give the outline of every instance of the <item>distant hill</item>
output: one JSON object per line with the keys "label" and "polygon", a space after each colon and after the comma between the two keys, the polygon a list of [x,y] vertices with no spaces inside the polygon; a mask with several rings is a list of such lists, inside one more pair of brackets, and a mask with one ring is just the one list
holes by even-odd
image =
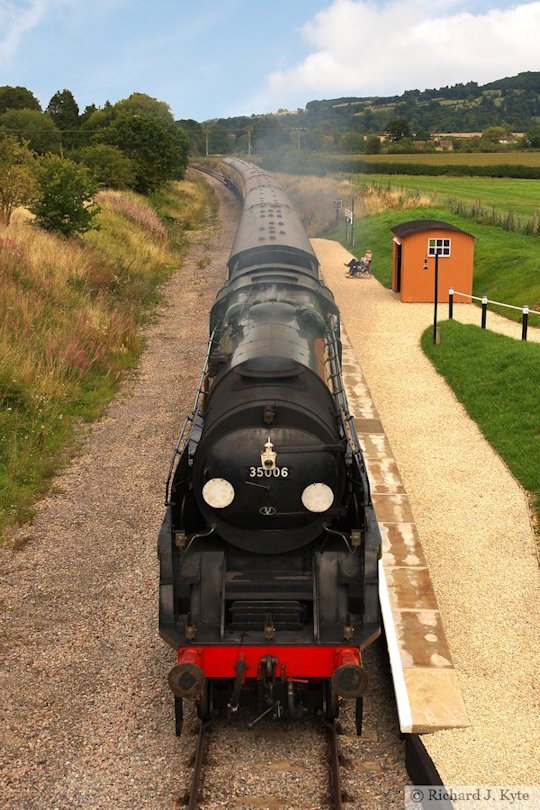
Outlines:
{"label": "distant hill", "polygon": [[365,145],[365,136],[371,134],[379,147],[378,135],[384,133],[389,123],[398,119],[406,119],[408,132],[420,143],[429,141],[430,133],[480,133],[489,127],[502,126],[508,131],[521,133],[540,123],[540,72],[525,72],[513,77],[504,78],[482,86],[473,81],[440,88],[407,91],[398,96],[341,97],[335,99],[310,101],[305,108],[292,111],[280,109],[277,113],[216,119],[200,123],[190,120],[176,122],[189,136],[194,154],[221,154],[233,151],[263,153],[270,150],[289,148],[305,151],[332,151],[354,153],[372,150]]}
{"label": "distant hill", "polygon": [[330,121],[358,132],[372,132],[383,131],[390,118],[402,117],[407,119],[413,131],[479,132],[490,126],[503,125],[514,131],[523,131],[540,122],[540,72],[523,72],[514,77],[504,78],[482,86],[473,81],[435,89],[405,91],[402,95],[386,97],[347,97],[328,100],[310,101],[305,108],[310,120]]}

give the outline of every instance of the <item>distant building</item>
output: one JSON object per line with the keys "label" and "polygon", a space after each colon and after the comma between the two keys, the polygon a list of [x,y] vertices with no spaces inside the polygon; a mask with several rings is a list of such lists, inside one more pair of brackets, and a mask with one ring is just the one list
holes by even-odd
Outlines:
{"label": "distant building", "polygon": [[[466,140],[476,138],[478,139],[482,137],[482,132],[435,132],[431,133],[433,140],[438,142],[440,147],[444,149],[453,149],[453,140]],[[505,145],[513,144],[518,140],[524,137],[525,133],[514,132],[510,133],[507,133],[504,138],[499,139],[498,143]]]}

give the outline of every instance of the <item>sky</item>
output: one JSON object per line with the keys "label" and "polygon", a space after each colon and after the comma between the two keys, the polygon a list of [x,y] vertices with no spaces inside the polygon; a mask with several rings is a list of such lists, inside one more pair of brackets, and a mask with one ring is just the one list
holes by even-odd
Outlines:
{"label": "sky", "polygon": [[482,84],[529,70],[540,70],[540,2],[493,0],[334,0],[151,0],[0,0],[0,85],[25,86],[35,94],[45,108],[56,90],[71,89],[82,111],[86,105],[113,102],[139,91],[168,102],[175,117],[201,120],[301,108],[310,100],[348,96],[393,95],[412,89],[434,88],[472,80]]}

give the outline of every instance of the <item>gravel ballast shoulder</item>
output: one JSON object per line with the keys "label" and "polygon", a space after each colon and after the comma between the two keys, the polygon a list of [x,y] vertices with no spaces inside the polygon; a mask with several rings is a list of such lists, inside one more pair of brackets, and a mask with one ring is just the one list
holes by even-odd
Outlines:
{"label": "gravel ballast shoulder", "polygon": [[174,662],[174,653],[157,637],[157,534],[163,514],[164,484],[173,447],[186,414],[191,411],[207,347],[209,310],[225,276],[228,256],[239,214],[239,206],[219,184],[215,191],[227,201],[220,213],[220,224],[192,234],[189,257],[165,288],[164,306],[146,332],[147,347],[137,372],[127,381],[101,421],[90,429],[81,454],[55,482],[55,494],[42,501],[33,524],[22,528],[11,545],[0,554],[1,575],[2,667],[0,677],[2,755],[0,761],[0,802],[3,808],[126,807],[170,807],[171,797],[182,783],[188,763],[179,761],[180,743],[175,740],[166,674]]}

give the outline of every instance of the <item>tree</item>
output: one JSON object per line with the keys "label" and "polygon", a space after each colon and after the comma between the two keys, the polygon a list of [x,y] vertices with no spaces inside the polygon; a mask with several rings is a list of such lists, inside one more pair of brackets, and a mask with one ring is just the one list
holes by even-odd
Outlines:
{"label": "tree", "polygon": [[182,119],[175,122],[176,126],[181,129],[188,138],[190,143],[190,153],[193,154],[201,155],[205,154],[205,136],[203,126],[193,119]]}
{"label": "tree", "polygon": [[121,100],[114,105],[115,114],[120,115],[124,113],[151,115],[155,116],[170,124],[174,122],[174,118],[168,104],[146,94],[135,92],[126,99]]}
{"label": "tree", "polygon": [[527,131],[525,140],[527,147],[532,148],[540,148],[540,125],[531,126]]}
{"label": "tree", "polygon": [[80,125],[79,118],[79,107],[71,91],[65,89],[54,94],[49,102],[47,108],[47,112],[62,134],[62,144],[68,147],[72,147],[77,144],[77,134]]}
{"label": "tree", "polygon": [[123,112],[107,127],[97,131],[93,137],[94,143],[105,143],[117,147],[134,162],[136,173],[134,188],[141,193],[149,193],[168,180],[183,179],[187,165],[189,152],[189,142],[185,134],[173,124],[169,124],[162,119],[152,115],[138,114],[133,115]]}
{"label": "tree", "polygon": [[387,133],[389,140],[396,142],[404,138],[409,138],[411,134],[409,122],[406,118],[395,118],[388,122],[385,128],[385,132]]}
{"label": "tree", "polygon": [[362,153],[365,149],[365,142],[364,138],[361,134],[353,132],[348,132],[343,136],[342,143],[343,151],[347,153]]}
{"label": "tree", "polygon": [[482,133],[481,137],[484,141],[488,141],[494,144],[499,144],[500,141],[505,138],[506,134],[506,128],[503,126],[492,126],[485,129]]}
{"label": "tree", "polygon": [[96,144],[80,149],[80,156],[83,163],[88,167],[99,184],[104,187],[115,188],[119,189],[129,187],[134,184],[136,176],[136,168],[134,162],[125,156],[121,150],[117,147],[106,144]]}
{"label": "tree", "polygon": [[80,166],[69,160],[53,155],[49,155],[42,159],[39,174],[39,183],[40,197],[30,208],[36,216],[38,224],[46,230],[58,232],[66,236],[76,233],[83,233],[94,227],[93,220],[99,210],[92,200],[97,190],[97,182],[86,167]]}
{"label": "tree", "polygon": [[[209,154],[227,154],[231,152],[233,147],[233,141],[227,129],[222,126],[221,127],[219,122],[208,127],[207,127],[205,136],[208,140],[208,146]],[[254,139],[252,137],[252,144]]]}
{"label": "tree", "polygon": [[93,133],[110,125],[114,119],[115,115],[112,105],[107,106],[102,109],[95,108],[93,109],[87,107],[82,117],[80,126],[81,132],[88,133]]}
{"label": "tree", "polygon": [[37,180],[38,166],[34,154],[25,143],[21,143],[14,137],[6,136],[0,139],[0,222],[4,225],[8,226],[13,210],[20,205],[28,205],[36,200],[37,193]]}
{"label": "tree", "polygon": [[368,154],[379,154],[381,151],[381,142],[380,138],[376,135],[371,134],[366,138],[365,147],[365,152]]}
{"label": "tree", "polygon": [[59,153],[61,145],[61,137],[58,129],[48,114],[29,109],[12,109],[0,115],[0,130],[19,139],[19,141],[27,141],[30,148],[41,155],[48,152]]}
{"label": "tree", "polygon": [[39,102],[30,90],[24,87],[19,86],[15,87],[9,86],[2,86],[0,89],[0,114],[12,109],[31,109],[41,113],[41,107]]}

